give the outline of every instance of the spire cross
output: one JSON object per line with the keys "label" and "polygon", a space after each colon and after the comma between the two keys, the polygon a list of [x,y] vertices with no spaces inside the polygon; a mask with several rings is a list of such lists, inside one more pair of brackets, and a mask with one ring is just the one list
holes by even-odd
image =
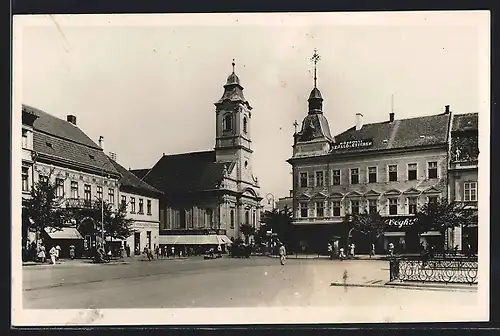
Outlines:
{"label": "spire cross", "polygon": [[318,53],[317,54],[317,49],[314,49],[314,53],[312,57],[311,56],[311,61],[315,62],[314,63],[314,86],[316,89],[317,85],[317,62],[321,59]]}
{"label": "spire cross", "polygon": [[296,119],[293,124],[295,131],[296,134],[297,132],[297,130],[298,124]]}
{"label": "spire cross", "polygon": [[234,74],[235,71],[235,60],[233,57],[232,66],[232,70]]}

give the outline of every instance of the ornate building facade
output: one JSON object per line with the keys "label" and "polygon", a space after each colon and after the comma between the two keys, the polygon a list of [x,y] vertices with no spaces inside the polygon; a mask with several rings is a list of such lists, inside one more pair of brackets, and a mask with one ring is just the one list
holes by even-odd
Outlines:
{"label": "ornate building facade", "polygon": [[159,206],[163,193],[144,182],[131,172],[126,169],[114,160],[111,161],[117,171],[121,174],[119,202],[126,207],[127,217],[133,220],[132,228],[135,232],[124,241],[124,245],[128,245],[133,254],[139,255],[146,246],[152,249],[159,244]]}
{"label": "ornate building facade", "polygon": [[[451,134],[449,164],[449,196],[450,200],[465,202],[468,206],[477,211],[478,207],[478,173],[479,143],[478,113],[454,114],[452,125]],[[460,228],[455,228],[453,234],[453,246],[458,246],[460,250],[468,244],[471,246],[472,251],[477,253],[478,245],[478,222],[470,223],[468,227]]]}
{"label": "ornate building facade", "polygon": [[233,61],[233,71],[227,79],[222,97],[215,104],[216,132],[214,150],[173,155],[163,155],[157,163],[150,169],[133,170],[132,172],[146,182],[166,194],[160,205],[160,245],[191,245],[204,244],[208,234],[217,234],[223,240],[242,237],[239,229],[241,224],[247,224],[257,227],[260,222],[260,187],[252,169],[253,164],[251,144],[252,124],[251,126],[252,108],[243,93],[243,88],[234,70]]}
{"label": "ornate building facade", "polygon": [[323,112],[323,98],[315,83],[308,100],[309,110],[303,121],[300,131],[294,134],[293,156],[288,161],[293,167],[293,224],[302,246],[307,246],[310,251],[321,252],[326,251],[327,242],[337,240],[338,244],[346,246],[351,241],[358,242],[358,251],[368,250],[369,244],[362,241],[362,237],[356,237],[347,215],[366,212],[380,212],[390,228],[376,246],[377,252],[385,251],[390,241],[402,252],[419,251],[420,242],[424,241],[439,246],[438,241],[442,239],[439,232],[429,232],[419,236],[411,231],[414,215],[419,205],[448,197],[447,183],[448,169],[448,139],[451,117],[448,105],[443,114],[406,119],[395,119],[395,114],[390,112],[388,120],[370,124],[363,124],[363,116],[359,112],[356,116],[356,125],[334,137],[330,132],[329,123]]}
{"label": "ornate building facade", "polygon": [[[66,120],[62,120],[39,109],[26,105],[22,105],[23,115],[37,116],[33,123],[33,131],[32,136],[33,170],[31,178],[26,182],[25,172],[23,168],[23,194],[28,195],[32,185],[42,179],[50,178],[52,182],[58,183],[57,195],[64,200],[63,205],[67,208],[82,209],[91,207],[94,202],[103,197],[116,206],[118,201],[119,183],[120,175],[99,146],[86,135],[76,124],[76,116],[68,115]],[[68,240],[78,238],[83,246],[83,239],[74,226],[60,231],[46,233],[53,239]],[[35,233],[30,233],[28,239],[34,241]],[[30,220],[24,216],[23,220]],[[28,133],[28,144],[30,138]]]}

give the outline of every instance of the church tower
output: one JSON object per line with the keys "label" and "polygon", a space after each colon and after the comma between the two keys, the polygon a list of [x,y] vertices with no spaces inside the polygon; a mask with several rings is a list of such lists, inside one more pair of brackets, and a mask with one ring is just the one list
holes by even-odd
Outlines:
{"label": "church tower", "polygon": [[243,92],[243,88],[238,77],[235,72],[235,63],[233,59],[232,66],[232,72],[227,79],[222,97],[215,103],[216,109],[216,136],[215,153],[217,162],[234,162],[236,165],[236,171],[237,181],[250,186],[256,185],[256,180],[253,175],[252,168],[251,129],[251,125],[252,107],[245,98]]}
{"label": "church tower", "polygon": [[294,136],[293,157],[304,157],[327,154],[330,150],[330,146],[335,142],[334,138],[331,136],[329,124],[327,119],[323,113],[323,99],[320,91],[317,86],[317,63],[320,59],[316,49],[311,59],[314,63],[314,86],[308,98],[308,112],[303,120],[301,129],[299,132],[295,132]]}

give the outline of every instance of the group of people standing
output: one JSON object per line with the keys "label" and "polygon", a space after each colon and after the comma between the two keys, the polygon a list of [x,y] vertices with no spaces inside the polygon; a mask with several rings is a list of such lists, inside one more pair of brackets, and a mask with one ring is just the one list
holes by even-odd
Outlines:
{"label": "group of people standing", "polygon": [[332,259],[339,258],[337,259],[343,260],[349,258],[354,258],[355,256],[355,245],[354,243],[350,243],[347,248],[347,252],[342,245],[339,248],[338,241],[336,241],[332,244],[333,243],[328,243],[327,248],[328,253],[330,257],[330,259]]}
{"label": "group of people standing", "polygon": [[[30,253],[32,256],[33,261],[44,263],[48,260],[50,260],[51,265],[55,265],[57,261],[59,261],[61,253],[61,247],[58,245],[54,245],[49,249],[48,254],[44,243],[37,245],[34,241],[30,246]],[[69,251],[71,256],[72,252],[74,257],[74,249]]]}

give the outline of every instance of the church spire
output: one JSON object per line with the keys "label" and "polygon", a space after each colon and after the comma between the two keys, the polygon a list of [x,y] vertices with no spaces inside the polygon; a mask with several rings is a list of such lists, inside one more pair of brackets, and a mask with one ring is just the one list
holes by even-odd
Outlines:
{"label": "church spire", "polygon": [[309,114],[314,113],[322,113],[322,105],[323,99],[319,90],[317,87],[317,63],[320,59],[320,57],[317,51],[317,49],[314,49],[314,53],[312,57],[311,56],[311,60],[314,64],[314,87],[310,94],[308,101],[309,105]]}
{"label": "church spire", "polygon": [[317,88],[317,62],[321,59],[318,53],[317,54],[317,49],[314,49],[314,53],[312,57],[311,56],[311,61],[315,62],[314,63],[314,88]]}

